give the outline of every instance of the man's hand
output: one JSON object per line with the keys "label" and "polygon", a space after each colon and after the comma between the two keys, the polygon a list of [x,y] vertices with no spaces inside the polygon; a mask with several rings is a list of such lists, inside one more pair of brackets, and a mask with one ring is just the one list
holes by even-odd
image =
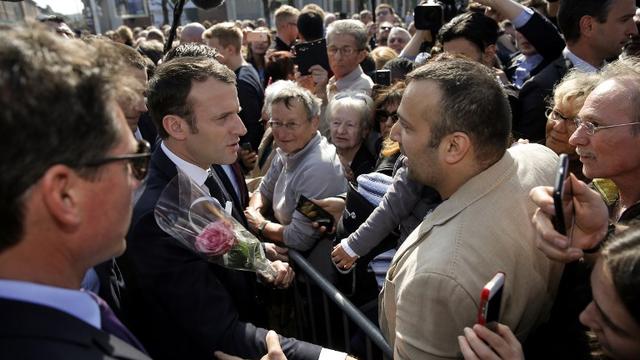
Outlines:
{"label": "man's hand", "polygon": [[510,329],[506,325],[498,324],[496,333],[481,325],[476,325],[472,328],[464,328],[464,336],[459,336],[458,341],[461,351],[465,359],[469,360],[486,359],[523,360],[524,356],[521,345]]}
{"label": "man's hand", "polygon": [[355,263],[358,257],[353,257],[349,256],[340,244],[337,244],[333,249],[331,253],[332,261],[341,269],[347,270],[351,268]]}
{"label": "man's hand", "polygon": [[557,232],[553,226],[552,219],[555,214],[553,199],[553,188],[542,186],[533,188],[530,193],[530,198],[539,207],[534,214],[532,221],[538,232],[537,247],[550,259],[565,263],[571,262],[583,258],[583,250],[595,248],[606,236],[608,225],[608,213],[605,203],[597,192],[591,189],[583,182],[577,179],[571,174],[570,176],[574,214],[574,219],[566,218],[567,233],[571,235],[571,239]]}
{"label": "man's hand", "polygon": [[244,168],[249,170],[254,169],[255,166],[258,158],[257,154],[255,151],[251,151],[244,149],[240,149],[238,152],[238,156],[242,163],[244,167]]}
{"label": "man's hand", "polygon": [[[327,211],[333,216],[334,220],[334,224],[338,224],[339,221],[342,216],[344,210],[345,204],[345,200],[341,198],[333,197],[317,200],[311,200],[316,204],[322,208]],[[313,227],[324,233],[325,231],[330,233],[335,232],[335,228],[333,229],[327,229],[316,222],[312,223]]]}
{"label": "man's hand", "polygon": [[244,212],[245,216],[247,219],[248,224],[251,230],[256,231],[257,231],[259,227],[265,220],[263,216],[260,212],[260,211],[252,207],[247,207]]}
{"label": "man's hand", "polygon": [[[268,353],[261,358],[261,360],[287,360],[281,347],[279,342],[279,338],[276,332],[269,330],[266,336],[266,341],[267,349]],[[241,358],[225,354],[225,353],[218,351],[215,354],[216,358],[220,360],[242,360]]]}
{"label": "man's hand", "polygon": [[269,284],[277,288],[284,289],[289,287],[295,276],[295,273],[288,263],[283,262],[279,260],[270,262],[271,267],[276,273],[275,279],[265,279]]}
{"label": "man's hand", "polygon": [[285,263],[289,259],[287,254],[288,250],[287,248],[278,246],[273,243],[263,243],[266,257],[271,261],[277,261],[275,260],[285,261]]}

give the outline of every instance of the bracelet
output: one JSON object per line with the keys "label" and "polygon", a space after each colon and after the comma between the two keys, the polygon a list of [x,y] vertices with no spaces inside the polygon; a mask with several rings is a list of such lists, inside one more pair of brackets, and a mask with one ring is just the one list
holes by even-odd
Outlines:
{"label": "bracelet", "polygon": [[259,225],[258,230],[258,235],[261,237],[263,237],[263,232],[265,228],[269,222],[270,221],[266,220]]}

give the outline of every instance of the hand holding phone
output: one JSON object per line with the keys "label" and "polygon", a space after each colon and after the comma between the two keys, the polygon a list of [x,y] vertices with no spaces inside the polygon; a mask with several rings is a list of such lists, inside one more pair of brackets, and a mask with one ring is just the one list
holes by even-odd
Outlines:
{"label": "hand holding phone", "polygon": [[505,279],[505,274],[502,272],[498,272],[483,288],[480,295],[480,304],[477,317],[477,323],[486,327],[495,332],[499,321],[501,302]]}
{"label": "hand holding phone", "polygon": [[573,208],[571,182],[569,175],[569,158],[567,154],[561,154],[559,160],[554,186],[553,196],[555,212],[554,223],[554,228],[560,233],[567,236],[567,220],[573,220]]}
{"label": "hand holding phone", "polygon": [[320,226],[324,226],[330,232],[334,225],[334,220],[332,215],[321,207],[314,203],[303,195],[300,195],[296,208],[296,209],[306,217],[313,222],[317,222]]}

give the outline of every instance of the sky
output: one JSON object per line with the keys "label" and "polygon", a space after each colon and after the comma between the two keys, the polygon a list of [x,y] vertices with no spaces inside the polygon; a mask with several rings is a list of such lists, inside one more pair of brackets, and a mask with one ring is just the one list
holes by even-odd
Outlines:
{"label": "sky", "polygon": [[84,7],[81,0],[33,0],[36,4],[42,7],[46,7],[48,4],[56,12],[66,15],[80,13]]}

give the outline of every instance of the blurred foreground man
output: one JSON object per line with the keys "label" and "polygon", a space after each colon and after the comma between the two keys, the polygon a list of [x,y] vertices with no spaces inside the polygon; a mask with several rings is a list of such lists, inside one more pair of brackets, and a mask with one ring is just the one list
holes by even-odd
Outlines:
{"label": "blurred foreground man", "polygon": [[508,323],[521,340],[548,314],[559,279],[560,266],[552,263],[536,250],[534,229],[530,221],[535,208],[528,198],[528,191],[538,184],[552,184],[557,157],[552,151],[539,145],[519,145],[508,149],[511,119],[508,101],[501,86],[486,67],[468,60],[457,59],[427,64],[408,75],[408,85],[398,110],[399,120],[392,129],[391,138],[399,142],[407,158],[410,177],[437,190],[444,201],[430,213],[401,246],[393,259],[380,298],[380,327],[394,349],[394,359],[427,359],[456,358],[459,351],[457,337],[464,328],[475,324],[481,288],[499,271],[505,272],[506,278],[502,301],[501,322]]}
{"label": "blurred foreground man", "polygon": [[128,78],[96,65],[95,49],[79,41],[64,39],[48,32],[20,28],[0,32],[0,131],[12,136],[2,143],[0,154],[0,202],[0,226],[3,230],[0,245],[0,358],[41,359],[148,359],[139,343],[95,294],[80,290],[80,283],[88,269],[123,252],[132,209],[132,193],[144,177],[149,156],[147,142],[136,142],[116,100],[127,88]]}

